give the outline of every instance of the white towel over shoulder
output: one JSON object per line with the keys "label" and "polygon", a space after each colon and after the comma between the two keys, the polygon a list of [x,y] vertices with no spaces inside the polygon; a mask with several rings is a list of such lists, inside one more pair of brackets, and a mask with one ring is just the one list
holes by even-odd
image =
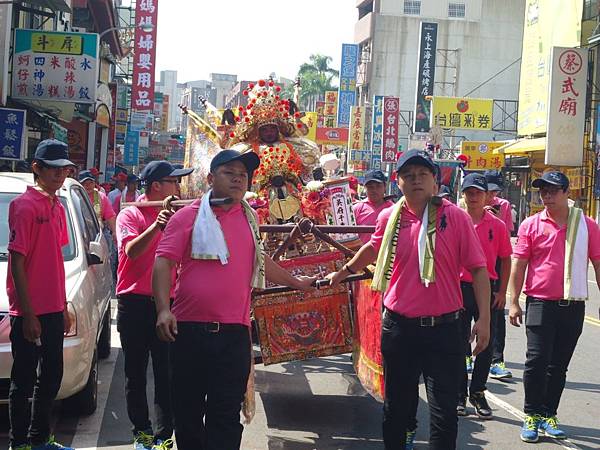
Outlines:
{"label": "white towel over shoulder", "polygon": [[212,193],[211,189],[201,200],[199,210],[195,220],[192,235],[192,246],[191,259],[219,259],[222,265],[227,265],[229,254],[225,238],[219,222],[211,208],[209,200]]}
{"label": "white towel over shoulder", "polygon": [[[571,275],[571,280],[569,292],[565,292],[565,299],[578,300],[588,300],[588,284],[587,280],[588,266],[588,230],[585,215],[581,211],[576,233],[570,271]],[[565,274],[567,271],[567,267],[565,267]]]}

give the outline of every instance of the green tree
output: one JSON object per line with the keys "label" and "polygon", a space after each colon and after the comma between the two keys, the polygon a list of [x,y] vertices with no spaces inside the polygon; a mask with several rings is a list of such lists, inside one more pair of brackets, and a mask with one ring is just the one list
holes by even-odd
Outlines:
{"label": "green tree", "polygon": [[299,69],[298,75],[301,81],[300,102],[301,109],[308,111],[314,111],[316,106],[316,101],[324,99],[324,92],[330,90],[337,90],[337,86],[332,83],[339,77],[339,72],[329,66],[332,61],[331,57],[313,53],[310,57],[310,62],[302,64]]}

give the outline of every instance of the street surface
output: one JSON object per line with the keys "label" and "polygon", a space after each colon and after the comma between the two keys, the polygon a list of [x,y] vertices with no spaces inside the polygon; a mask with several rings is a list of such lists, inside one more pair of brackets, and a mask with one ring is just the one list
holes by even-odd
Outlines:
{"label": "street surface", "polygon": [[[245,429],[242,446],[243,450],[335,450],[339,449],[372,450],[383,448],[380,429],[381,405],[364,392],[354,374],[349,354],[307,361],[256,367],[257,412],[253,422]],[[523,401],[522,374],[525,351],[525,329],[507,326],[506,358],[508,367],[513,371],[513,378],[506,382],[490,380],[488,398],[494,410],[494,420],[482,421],[472,415],[459,421],[459,449],[576,449],[600,449],[600,362],[599,358],[600,324],[598,317],[600,298],[593,271],[589,271],[591,299],[588,303],[584,331],[571,364],[559,412],[559,418],[570,439],[562,442],[541,438],[539,444],[525,444],[518,439],[522,416],[521,410]],[[93,416],[76,418],[56,404],[55,431],[59,442],[71,445],[80,450],[119,450],[133,448],[124,396],[123,358],[113,320],[113,350],[111,356],[100,364],[99,408]],[[427,449],[428,425],[427,406],[423,389],[419,406],[419,426],[416,448]],[[8,425],[5,410],[1,416],[0,433],[0,448],[7,448]]]}

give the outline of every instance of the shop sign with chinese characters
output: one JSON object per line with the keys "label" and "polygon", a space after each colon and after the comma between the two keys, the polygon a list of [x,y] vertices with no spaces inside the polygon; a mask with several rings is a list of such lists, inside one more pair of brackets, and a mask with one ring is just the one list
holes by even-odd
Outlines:
{"label": "shop sign with chinese characters", "polygon": [[317,124],[318,127],[323,127],[325,126],[324,122],[325,102],[323,101],[317,101],[316,104]]}
{"label": "shop sign with chinese characters", "polygon": [[0,108],[0,159],[19,160],[24,159],[25,136],[26,111],[22,110],[6,108]]}
{"label": "shop sign with chinese characters", "polygon": [[421,22],[419,43],[420,41],[417,74],[417,82],[415,111],[414,132],[427,132],[430,128],[430,120],[431,114],[430,107],[430,103],[427,97],[433,95],[433,90],[435,78],[435,64],[437,44],[437,39],[438,23]]}
{"label": "shop sign with chinese characters", "polygon": [[588,49],[555,47],[552,51],[549,103],[547,123],[547,135],[545,159],[545,165],[581,166],[583,161],[583,148],[588,59]]}
{"label": "shop sign with chinese characters", "polygon": [[12,97],[19,99],[47,100],[89,104],[96,104],[96,89],[98,81],[98,35],[89,33],[74,33],[52,32],[24,29],[15,29],[15,42],[12,69]]}
{"label": "shop sign with chinese characters", "polygon": [[324,114],[323,112],[324,122],[324,127],[335,128],[337,123],[338,93],[337,91],[326,91],[325,93]]}
{"label": "shop sign with chinese characters", "polygon": [[155,86],[154,82],[155,72],[158,0],[138,0],[136,6],[135,55],[134,53],[132,88],[132,104],[131,106],[133,110],[154,112],[154,98]]}
{"label": "shop sign with chinese characters", "polygon": [[504,167],[504,155],[500,154],[494,154],[494,150],[504,145],[506,143],[502,141],[463,141],[461,144],[461,151],[468,159],[464,170],[497,170]]}
{"label": "shop sign with chinese characters", "polygon": [[458,129],[484,130],[488,131],[492,129],[493,99],[478,99],[451,97],[441,97],[435,96],[432,101],[432,105],[433,125],[443,128]]}
{"label": "shop sign with chinese characters", "polygon": [[364,148],[366,109],[362,106],[353,106],[351,110],[350,130],[349,141],[348,149],[360,149]]}
{"label": "shop sign with chinese characters", "polygon": [[337,127],[348,127],[350,123],[350,108],[355,105],[356,97],[356,85],[359,50],[358,44],[342,44],[342,49],[339,92],[338,101],[338,106]]}
{"label": "shop sign with chinese characters", "polygon": [[394,163],[396,160],[396,154],[398,150],[399,121],[400,99],[397,97],[386,97],[383,98],[383,120],[381,162],[386,163]]}

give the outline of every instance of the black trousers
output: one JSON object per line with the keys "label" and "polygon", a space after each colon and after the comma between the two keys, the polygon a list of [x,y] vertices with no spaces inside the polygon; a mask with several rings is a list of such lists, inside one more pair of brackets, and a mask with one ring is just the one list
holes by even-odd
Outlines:
{"label": "black trousers", "polygon": [[492,309],[491,318],[492,333],[490,343],[492,351],[492,364],[504,362],[504,354],[506,334],[506,311],[503,307],[502,309]]}
{"label": "black trousers", "polygon": [[[173,433],[173,423],[170,390],[169,385],[169,344],[159,340],[156,331],[156,314],[155,305],[151,297],[131,294],[127,294],[118,297],[117,328],[120,334],[121,343],[124,357],[124,366],[126,382],[125,391],[128,415],[133,426],[132,430],[134,435],[140,432],[153,434],[158,438],[165,440],[171,438]],[[154,430],[149,417],[148,401],[146,393],[148,361],[152,357],[152,366],[154,377],[154,395],[155,425]]]}
{"label": "black trousers", "polygon": [[[63,312],[59,312],[37,316],[41,325],[41,347],[25,339],[23,332],[23,317],[11,317],[11,326],[10,337],[13,360],[9,393],[10,445],[16,447],[30,442],[34,445],[40,445],[46,443],[50,435],[50,423],[52,406],[61,384],[63,373],[63,351],[64,329]],[[33,398],[30,417],[29,402],[29,397]]]}
{"label": "black trousers", "polygon": [[527,302],[525,320],[527,343],[527,349],[525,367],[523,378],[525,393],[524,412],[529,415],[539,414],[550,417],[556,415],[561,396],[565,386],[567,369],[583,327],[585,312],[585,305],[583,301],[573,302],[566,306],[560,306],[558,301],[546,301],[528,297]]}
{"label": "black trousers", "polygon": [[396,320],[387,310],[383,316],[381,346],[384,366],[385,398],[383,412],[383,437],[386,450],[405,449],[405,435],[407,430],[414,421],[414,399],[420,376],[424,376],[430,413],[430,433],[429,448],[436,450],[455,450],[458,422],[456,413],[457,393],[460,388],[460,368],[464,366],[464,349],[461,320],[432,327],[425,327]]}
{"label": "black trousers", "polygon": [[[479,314],[472,283],[461,282],[461,290],[463,299],[464,313],[462,318],[463,334],[463,341],[466,355],[471,353],[471,344],[469,340],[471,333],[471,322],[479,320]],[[473,371],[469,388],[470,394],[481,392],[485,390],[492,358],[492,348],[490,344],[486,349],[475,357]],[[459,392],[459,398],[467,397],[468,374],[464,363],[460,370],[460,374],[462,381],[461,388]],[[490,326],[492,334],[493,329]],[[491,342],[492,336],[489,337]]]}
{"label": "black trousers", "polygon": [[241,405],[246,391],[251,361],[249,328],[242,326],[236,329],[213,333],[208,331],[199,324],[191,322],[178,322],[178,336],[171,347],[172,387],[177,446],[179,450],[235,450],[240,448],[243,427],[240,421]]}

